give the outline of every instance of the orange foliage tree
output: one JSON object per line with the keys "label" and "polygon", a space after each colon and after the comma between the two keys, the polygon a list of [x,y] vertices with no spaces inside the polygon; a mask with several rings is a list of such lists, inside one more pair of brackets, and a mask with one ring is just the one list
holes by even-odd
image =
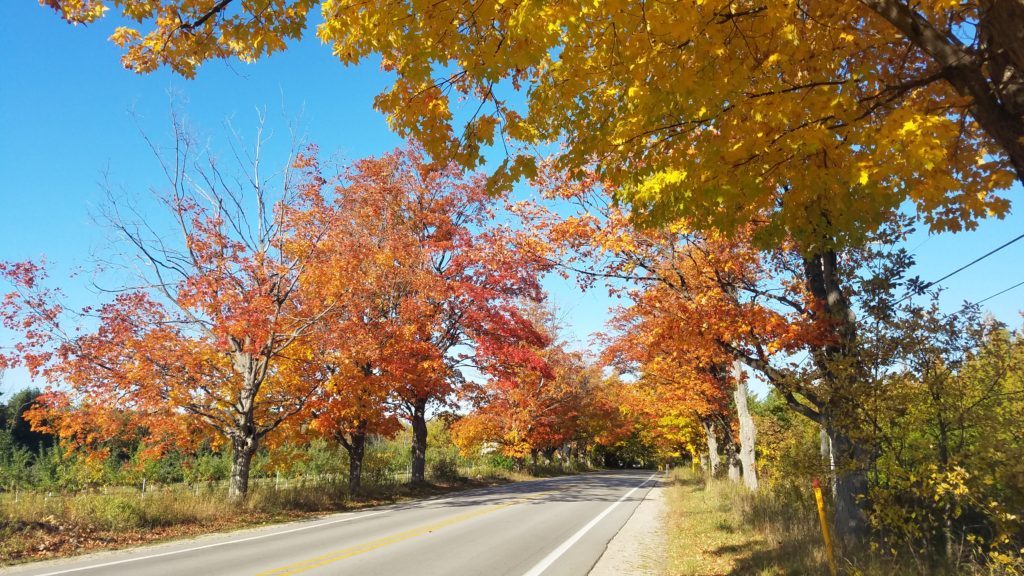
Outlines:
{"label": "orange foliage tree", "polygon": [[[884,254],[869,246],[839,252],[827,250],[809,256],[789,241],[770,251],[757,250],[752,240],[758,233],[757,225],[746,226],[733,234],[697,232],[683,220],[661,230],[636,228],[626,210],[612,203],[602,192],[602,183],[596,176],[570,181],[556,173],[544,172],[537,182],[549,195],[573,202],[580,209],[575,215],[556,214],[535,203],[520,205],[520,213],[536,226],[539,246],[547,246],[565,270],[581,272],[586,286],[601,278],[613,280],[612,291],[622,292],[628,284],[642,287],[634,296],[653,290],[649,308],[676,315],[676,330],[692,334],[688,342],[679,342],[676,349],[702,350],[710,343],[720,360],[689,360],[690,364],[710,367],[715,374],[740,371],[739,362],[753,368],[777,388],[793,409],[817,423],[828,433],[836,461],[837,523],[844,534],[860,533],[864,530],[863,511],[870,446],[861,445],[857,437],[870,418],[863,408],[872,391],[872,379],[853,309],[853,299],[868,297],[871,285],[894,287],[907,262],[899,250]],[[903,236],[906,223],[895,217],[873,237],[887,244]],[[745,406],[745,379],[734,375],[736,408]]]}
{"label": "orange foliage tree", "polygon": [[623,406],[622,382],[614,378],[605,378],[599,366],[587,360],[583,353],[569,350],[566,343],[558,339],[558,327],[553,310],[526,304],[523,313],[542,331],[544,343],[526,343],[522,353],[515,358],[505,354],[500,362],[486,369],[487,381],[479,386],[471,398],[475,409],[452,425],[453,438],[464,453],[480,450],[491,444],[503,454],[522,462],[527,455],[535,459],[540,452],[550,461],[559,450],[563,459],[589,457],[589,449],[595,445],[612,446],[629,437],[635,428]]}
{"label": "orange foliage tree", "polygon": [[[247,494],[250,462],[259,445],[287,421],[302,413],[325,379],[303,377],[309,371],[302,366],[319,325],[350,314],[349,295],[358,278],[358,260],[334,259],[322,242],[327,229],[311,225],[304,215],[316,199],[316,189],[302,183],[309,176],[303,156],[285,170],[276,195],[257,174],[246,187],[229,185],[212,157],[194,158],[195,143],[176,120],[176,156],[163,164],[169,182],[160,200],[179,235],[178,244],[154,230],[152,222],[125,220],[116,204],[109,211],[110,222],[146,266],[142,287],[126,287],[108,304],[81,312],[93,322],[69,325],[57,292],[41,288],[42,270],[32,264],[8,265],[4,270],[17,289],[4,301],[4,324],[22,332],[21,357],[31,371],[54,385],[29,416],[35,427],[58,434],[68,446],[100,450],[103,441],[132,429],[155,454],[168,446],[210,439],[216,444],[227,444],[233,452],[229,496],[240,501]],[[318,279],[329,274],[333,282]],[[305,291],[317,285],[316,294]]]}
{"label": "orange foliage tree", "polygon": [[638,389],[634,408],[646,416],[655,435],[672,436],[676,430],[658,430],[662,424],[672,427],[696,420],[704,430],[710,473],[715,476],[719,470],[718,436],[724,436],[726,458],[731,474],[737,474],[739,464],[734,441],[730,391],[732,386],[721,367],[728,364],[729,359],[715,343],[706,339],[699,324],[688,323],[687,312],[672,292],[661,286],[652,286],[648,290],[632,290],[633,305],[618,309],[609,326],[613,335],[605,337],[603,353],[606,362],[621,373],[635,378],[632,388]]}
{"label": "orange foliage tree", "polygon": [[[347,365],[350,376],[363,387],[361,394],[325,392],[326,400],[316,418],[319,426],[349,435],[343,445],[359,452],[366,431],[394,430],[383,399],[393,400],[412,427],[411,467],[413,483],[424,481],[427,440],[426,420],[429,406],[449,404],[466,391],[465,368],[487,370],[521,358],[526,344],[542,342],[543,336],[518,309],[518,301],[542,301],[539,279],[549,265],[519,248],[519,233],[496,222],[500,199],[486,194],[484,177],[467,174],[455,165],[439,166],[427,162],[416,146],[356,162],[333,185],[334,205],[323,207],[331,228],[326,241],[337,235],[358,237],[365,247],[357,258],[365,260],[358,304],[348,303],[360,310],[347,322],[329,327],[321,340],[324,365],[335,371]],[[330,183],[322,178],[317,181],[325,187]]]}

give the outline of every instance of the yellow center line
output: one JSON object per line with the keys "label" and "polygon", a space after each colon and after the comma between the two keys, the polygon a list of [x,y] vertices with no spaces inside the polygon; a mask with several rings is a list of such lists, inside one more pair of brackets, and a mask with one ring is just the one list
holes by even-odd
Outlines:
{"label": "yellow center line", "polygon": [[256,576],[287,576],[309,571],[342,560],[435,531],[452,525],[457,524],[519,504],[537,499],[558,491],[552,490],[538,493],[501,504],[492,505],[480,510],[476,510],[457,515],[440,521],[428,524],[396,534],[308,559],[260,573]]}

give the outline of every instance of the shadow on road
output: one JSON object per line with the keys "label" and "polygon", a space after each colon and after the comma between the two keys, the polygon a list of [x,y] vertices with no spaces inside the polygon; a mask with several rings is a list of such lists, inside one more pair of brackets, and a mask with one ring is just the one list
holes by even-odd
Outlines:
{"label": "shadow on road", "polygon": [[[468,507],[501,504],[519,500],[525,505],[558,502],[604,502],[613,503],[619,501],[624,493],[640,485],[652,475],[653,470],[630,470],[626,471],[608,471],[521,482],[472,491],[436,500],[428,500],[401,505],[396,509],[417,508],[437,508]],[[642,490],[638,490],[623,502],[639,502],[653,482],[648,482]]]}

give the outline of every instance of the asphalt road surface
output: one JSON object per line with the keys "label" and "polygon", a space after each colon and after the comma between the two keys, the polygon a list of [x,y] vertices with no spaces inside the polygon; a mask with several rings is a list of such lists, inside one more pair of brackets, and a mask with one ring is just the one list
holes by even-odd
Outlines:
{"label": "asphalt road surface", "polygon": [[460,493],[452,496],[329,516],[315,520],[205,537],[199,539],[1,569],[0,574],[35,575],[115,576],[288,575],[454,575],[493,576],[586,575],[647,493],[656,477],[649,471],[615,471],[515,483]]}

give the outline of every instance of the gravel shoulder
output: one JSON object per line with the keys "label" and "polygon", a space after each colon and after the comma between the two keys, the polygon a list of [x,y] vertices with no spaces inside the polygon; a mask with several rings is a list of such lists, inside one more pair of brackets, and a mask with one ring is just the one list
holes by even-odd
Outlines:
{"label": "gravel shoulder", "polygon": [[659,476],[654,487],[650,490],[623,527],[609,543],[604,553],[589,573],[590,576],[642,576],[663,574],[666,563],[666,548],[665,519],[666,509],[663,492],[664,478]]}

